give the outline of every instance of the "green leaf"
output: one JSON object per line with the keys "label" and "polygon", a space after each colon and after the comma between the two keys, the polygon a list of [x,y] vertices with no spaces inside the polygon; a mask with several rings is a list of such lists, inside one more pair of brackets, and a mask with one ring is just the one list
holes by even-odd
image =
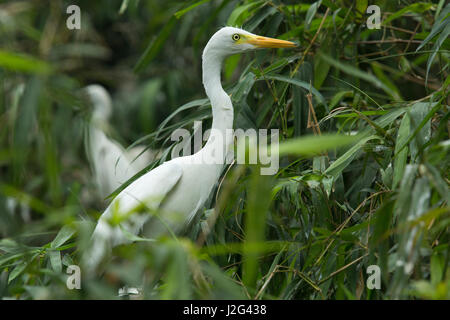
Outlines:
{"label": "green leaf", "polygon": [[330,110],[331,110],[338,105],[339,102],[345,97],[352,97],[353,95],[353,91],[340,91],[336,93],[330,101],[329,106]]}
{"label": "green leaf", "polygon": [[359,78],[368,82],[372,84],[376,87],[382,89],[387,93],[391,95],[395,94],[394,92],[376,77],[353,66],[336,60],[327,55],[323,53],[319,53],[324,60],[331,65],[343,72],[349,75]]}
{"label": "green leaf", "polygon": [[294,59],[290,59],[283,57],[277,60],[276,60],[271,64],[260,72],[260,70],[256,68],[252,68],[252,72],[258,77],[261,77],[269,73],[274,72],[281,69],[287,65],[291,62],[295,60]]}
{"label": "green leaf", "polygon": [[441,33],[434,45],[432,49],[433,51],[429,58],[427,62],[427,67],[425,83],[427,83],[428,79],[428,75],[433,61],[436,55],[444,41],[449,38],[450,32],[450,17],[446,19],[447,23],[445,28]]}
{"label": "green leaf", "polygon": [[[294,113],[294,136],[300,136],[308,130],[308,123],[309,107],[310,109],[308,100],[306,96],[307,91],[301,87],[296,86],[292,88],[292,105]],[[313,77],[311,63],[305,62],[294,76],[296,80],[305,83],[309,83]]]}
{"label": "green leaf", "polygon": [[49,257],[51,266],[54,271],[59,273],[62,272],[62,267],[61,252],[58,250],[48,250],[47,253]]}
{"label": "green leaf", "polygon": [[[330,28],[334,26],[334,22],[338,27],[343,21],[343,19],[339,16],[334,17],[332,16],[326,16],[328,17],[324,20],[323,25],[322,22],[323,18],[322,17],[314,19],[311,23],[310,25],[309,32],[313,33],[317,31],[321,24],[322,24],[322,29],[322,30]],[[293,28],[279,37],[282,39],[288,39],[299,36],[297,35],[304,31],[305,27],[305,25],[304,24],[300,24],[300,26]]]}
{"label": "green leaf", "polygon": [[377,77],[387,86],[390,90],[391,94],[390,94],[393,99],[397,101],[402,101],[404,100],[401,95],[399,90],[395,84],[390,80],[388,76],[385,75],[381,67],[381,64],[377,63],[378,62],[373,62],[372,64],[371,62],[372,69]]}
{"label": "green leaf", "polygon": [[21,53],[20,54],[6,51],[4,50],[0,50],[0,68],[4,68],[8,70],[28,73],[43,74],[48,74],[52,72],[52,68],[50,65],[43,61],[28,55]]}
{"label": "green leaf", "polygon": [[431,257],[430,265],[431,281],[434,285],[438,284],[442,279],[443,274],[444,272],[444,267],[443,269],[444,264],[439,254],[433,254]]}
{"label": "green leaf", "polygon": [[366,13],[366,12],[368,5],[368,0],[362,0],[360,1],[356,1],[356,5],[355,10],[356,8],[355,16],[357,21],[360,22],[362,18]]}
{"label": "green leaf", "polygon": [[417,48],[416,51],[417,52],[422,49],[424,45],[425,45],[441,31],[448,24],[448,20],[444,20],[450,12],[450,4],[447,4],[447,5],[444,10],[437,18],[432,28],[432,29],[428,35]]}
{"label": "green leaf", "polygon": [[357,143],[341,156],[336,160],[325,170],[325,174],[331,175],[335,179],[339,178],[338,177],[349,164],[358,156],[361,151],[361,148],[369,141],[375,139],[380,139],[377,135],[372,135],[367,137],[360,139]]}
{"label": "green leaf", "polygon": [[333,149],[350,144],[360,138],[356,136],[341,135],[335,134],[325,134],[318,136],[305,136],[297,138],[284,141],[279,144],[279,154],[282,155],[292,154],[309,156],[318,154],[327,150]]}
{"label": "green leaf", "polygon": [[224,76],[226,80],[229,80],[233,74],[240,61],[242,56],[240,55],[232,55],[225,60],[224,65]]}
{"label": "green leaf", "polygon": [[188,299],[192,297],[191,292],[193,288],[190,275],[186,272],[189,260],[188,253],[183,246],[179,245],[176,243],[169,243],[170,260],[165,271],[167,273],[166,284],[161,289],[161,295],[162,299]]}
{"label": "green leaf", "polygon": [[[376,219],[374,223],[374,230],[371,236],[370,241],[370,246],[375,251],[371,252],[376,254],[378,257],[381,270],[388,270],[389,231],[392,223],[393,215],[394,201],[385,201],[382,205],[377,211],[375,215]],[[387,281],[388,277],[387,272],[382,272],[384,280]]]}
{"label": "green leaf", "polygon": [[249,189],[250,191],[248,199],[247,210],[245,218],[245,241],[243,249],[243,282],[246,287],[255,288],[259,270],[258,259],[260,252],[258,244],[263,241],[265,237],[266,219],[267,214],[271,200],[270,196],[272,188],[272,177],[260,175],[260,171],[255,167],[251,178],[249,182]]}
{"label": "green leaf", "polygon": [[[410,151],[412,159],[415,160],[420,150],[425,143],[430,140],[431,134],[431,118],[434,114],[440,107],[440,103],[435,103],[433,108],[433,103],[424,102],[420,102],[411,106],[410,110],[411,124],[413,132],[408,138],[405,143],[405,145],[415,139],[410,145]],[[400,146],[400,150],[403,149],[403,145]]]}
{"label": "green leaf", "polygon": [[305,30],[308,30],[310,26],[312,20],[317,12],[317,11],[320,6],[322,1],[320,0],[319,0],[310,5],[310,6],[308,9],[304,23],[305,27]]}
{"label": "green leaf", "polygon": [[13,240],[8,238],[5,238],[0,240],[0,250],[8,253],[12,253],[16,251],[20,248],[18,244]]}
{"label": "green leaf", "polygon": [[445,176],[442,176],[438,169],[434,166],[429,163],[425,163],[426,169],[427,167],[426,173],[429,177],[429,179],[443,199],[448,203],[450,203],[450,191],[448,187],[448,183],[445,180]]}
{"label": "green leaf", "polygon": [[[407,109],[405,108],[395,108],[391,110],[386,114],[377,119],[375,122],[379,127],[384,128],[387,126],[392,124],[395,120],[397,118],[405,113]],[[373,130],[372,129],[371,127],[369,131]]]}
{"label": "green leaf", "polygon": [[253,73],[249,72],[247,73],[242,75],[239,81],[233,88],[231,94],[231,98],[233,102],[240,103],[244,101],[244,103],[249,93],[255,82],[255,76]]}
{"label": "green leaf", "polygon": [[382,24],[383,25],[388,25],[388,23],[398,18],[403,16],[408,13],[421,13],[429,10],[433,7],[433,3],[417,2],[419,3],[415,3],[403,8],[396,12],[390,15],[385,19],[383,19]]}
{"label": "green leaf", "polygon": [[28,264],[28,262],[24,261],[16,265],[9,275],[8,280],[8,284],[20,275],[26,268]]}
{"label": "green leaf", "polygon": [[[294,85],[298,86],[307,90],[307,91],[311,91],[311,92],[316,99],[322,104],[326,106],[326,102],[324,98],[317,89],[315,89],[312,85],[302,81],[284,76],[280,75],[265,75],[264,77],[265,79],[269,79],[281,81],[293,84]],[[263,79],[259,79],[257,80],[261,80]]]}
{"label": "green leaf", "polygon": [[276,8],[274,7],[267,7],[262,10],[256,13],[255,14],[252,18],[247,20],[242,27],[246,30],[250,32],[253,32],[262,22],[267,20],[269,16],[271,16],[278,12]]}
{"label": "green leaf", "polygon": [[[318,89],[320,89],[328,74],[330,69],[330,64],[321,57],[321,55],[317,54],[314,58],[314,87]],[[331,105],[330,108],[332,108]]]}
{"label": "green leaf", "polygon": [[126,10],[129,4],[130,0],[123,0],[119,10],[119,15],[122,15]]}
{"label": "green leaf", "polygon": [[242,26],[245,20],[253,13],[255,8],[263,3],[263,1],[254,1],[256,2],[252,2],[236,7],[230,15],[228,19],[227,24],[229,26],[238,26],[238,27]]}
{"label": "green leaf", "polygon": [[209,0],[200,0],[202,1],[198,1],[184,9],[178,11],[174,14],[177,19],[181,18],[183,15],[192,10],[198,6],[205,3],[211,1]]}
{"label": "green leaf", "polygon": [[61,229],[58,233],[55,238],[51,243],[50,247],[54,249],[55,249],[61,246],[65,243],[74,235],[75,231],[72,227],[68,226],[65,226],[61,228]]}
{"label": "green leaf", "polygon": [[394,210],[396,216],[402,215],[406,215],[406,213],[409,209],[411,201],[411,191],[416,176],[417,170],[417,165],[407,164],[405,167],[404,173],[401,179],[400,188],[398,191],[398,197],[396,202],[396,206]]}
{"label": "green leaf", "polygon": [[123,233],[123,234],[129,241],[134,242],[152,242],[157,241],[154,239],[140,237],[134,234],[127,230],[121,225],[119,225],[120,228]]}
{"label": "green leaf", "polygon": [[154,40],[150,42],[146,49],[134,67],[134,71],[137,73],[141,72],[158,54],[161,50],[164,44],[167,40],[176,24],[177,19],[173,15],[169,20],[164,26],[160,33]]}

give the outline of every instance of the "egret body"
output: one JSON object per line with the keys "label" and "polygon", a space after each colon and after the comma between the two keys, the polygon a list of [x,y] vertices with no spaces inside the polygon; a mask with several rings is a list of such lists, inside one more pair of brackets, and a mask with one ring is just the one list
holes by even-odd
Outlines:
{"label": "egret body", "polygon": [[[233,126],[233,107],[230,97],[223,89],[221,83],[221,69],[223,61],[227,56],[260,48],[275,48],[294,47],[295,43],[287,41],[258,36],[238,28],[224,27],[215,33],[208,42],[203,52],[202,59],[202,80],[207,95],[211,102],[213,119],[211,135],[203,148],[193,155],[176,158],[166,162],[139,178],[119,193],[102,215],[93,233],[91,245],[84,256],[85,262],[91,269],[96,267],[108,254],[114,246],[131,242],[129,234],[142,234],[147,237],[155,238],[164,233],[171,232],[175,234],[190,224],[197,212],[204,204],[220,176],[229,146],[225,142],[230,140],[226,138]],[[114,218],[121,223],[113,226],[110,222]],[[222,157],[221,161],[217,161],[218,153]],[[218,138],[221,134],[222,140]]]}
{"label": "egret body", "polygon": [[135,147],[127,151],[116,141],[109,137],[105,132],[110,118],[112,114],[112,106],[111,99],[107,91],[101,85],[89,85],[84,89],[93,106],[93,112],[88,129],[87,149],[88,157],[92,167],[96,184],[102,197],[106,197],[137,173],[144,168],[154,159],[155,155],[151,150],[144,150],[144,147],[140,146]]}

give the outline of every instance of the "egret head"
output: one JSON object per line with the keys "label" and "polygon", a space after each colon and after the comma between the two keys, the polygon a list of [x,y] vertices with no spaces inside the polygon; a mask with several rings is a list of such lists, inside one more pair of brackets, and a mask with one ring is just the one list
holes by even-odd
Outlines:
{"label": "egret head", "polygon": [[111,116],[112,112],[112,108],[111,99],[107,91],[102,86],[98,85],[88,85],[84,90],[89,100],[92,104],[94,109],[93,114],[94,119],[102,120],[106,120]]}
{"label": "egret head", "polygon": [[239,28],[231,27],[223,27],[212,36],[207,45],[204,52],[213,52],[217,55],[224,57],[235,54],[257,49],[262,48],[283,48],[294,47],[297,45],[293,42],[265,37],[256,35]]}

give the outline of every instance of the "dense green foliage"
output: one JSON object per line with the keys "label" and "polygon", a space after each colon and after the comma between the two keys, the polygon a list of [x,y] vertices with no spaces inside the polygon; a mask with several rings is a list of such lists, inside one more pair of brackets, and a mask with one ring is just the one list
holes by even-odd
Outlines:
{"label": "dense green foliage", "polygon": [[[77,1],[81,9],[81,30],[66,29],[66,8],[72,1],[59,0],[21,1],[0,1],[0,297],[23,299],[117,298],[117,289],[125,284],[144,287],[144,297],[168,299],[227,298],[272,299],[382,299],[405,298],[450,299],[449,240],[449,111],[450,5],[442,1],[376,1],[382,13],[381,30],[366,28],[368,1],[335,0],[309,1],[268,0],[180,1],[165,0]],[[109,134],[127,146],[139,144],[164,150],[161,162],[168,158],[174,143],[169,138],[174,128],[192,129],[193,121],[202,120],[204,130],[211,125],[211,110],[201,83],[201,51],[211,35],[223,25],[241,26],[252,33],[299,42],[297,49],[259,51],[230,57],[224,65],[223,83],[235,106],[235,128],[279,128],[283,154],[276,176],[260,176],[258,166],[229,165],[194,227],[185,234],[154,239],[135,238],[136,243],[114,249],[116,257],[98,280],[83,281],[81,290],[66,289],[66,266],[77,263],[94,224],[109,201],[101,198],[96,189],[84,146],[84,128],[91,110],[79,90],[92,82],[104,85],[114,98],[114,114]],[[369,265],[381,267],[381,290],[366,288]],[[358,138],[344,147],[336,149],[333,133],[356,134]],[[295,140],[304,135],[317,136],[303,140]]]}

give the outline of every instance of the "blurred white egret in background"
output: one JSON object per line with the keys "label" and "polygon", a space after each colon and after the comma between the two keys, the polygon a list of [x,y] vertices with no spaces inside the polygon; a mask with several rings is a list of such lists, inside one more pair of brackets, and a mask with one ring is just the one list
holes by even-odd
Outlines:
{"label": "blurred white egret in background", "polygon": [[31,212],[30,208],[27,204],[23,202],[19,202],[17,199],[10,197],[6,197],[6,208],[10,215],[14,216],[18,211],[24,223],[30,223],[31,221]]}
{"label": "blurred white egret in background", "polygon": [[[281,48],[297,46],[292,42],[259,36],[238,28],[224,27],[215,33],[208,42],[203,52],[202,61],[203,85],[211,103],[213,119],[211,135],[203,148],[193,155],[176,158],[166,162],[137,179],[118,194],[100,218],[92,236],[91,243],[84,255],[83,260],[88,270],[94,270],[110,252],[113,246],[132,242],[132,236],[141,233],[146,237],[155,238],[164,233],[168,232],[175,234],[188,226],[197,212],[204,204],[221,174],[229,147],[224,141],[233,141],[225,137],[232,134],[229,129],[233,129],[233,106],[230,98],[221,86],[221,69],[223,61],[227,56],[260,48]],[[221,161],[217,162],[217,153],[222,155]],[[116,224],[111,224],[110,220],[115,220]]]}
{"label": "blurred white egret in background", "polygon": [[[6,212],[13,216],[15,216],[18,212],[23,222],[27,223],[31,223],[31,210],[26,201],[20,201],[20,199],[15,197],[11,197],[5,196],[5,206]],[[13,118],[17,117],[18,108],[19,102],[25,90],[25,86],[22,82],[13,90],[12,95],[13,100],[12,103],[13,107],[12,111],[13,115]]]}
{"label": "blurred white egret in background", "polygon": [[94,110],[90,120],[88,132],[87,147],[88,158],[91,164],[97,186],[102,197],[106,197],[119,187],[130,178],[147,166],[155,159],[156,153],[150,149],[145,150],[145,146],[137,146],[129,150],[122,147],[118,142],[107,136],[106,132],[109,124],[109,120],[112,114],[112,106],[111,99],[107,91],[101,85],[89,85],[84,89],[93,106]]}

